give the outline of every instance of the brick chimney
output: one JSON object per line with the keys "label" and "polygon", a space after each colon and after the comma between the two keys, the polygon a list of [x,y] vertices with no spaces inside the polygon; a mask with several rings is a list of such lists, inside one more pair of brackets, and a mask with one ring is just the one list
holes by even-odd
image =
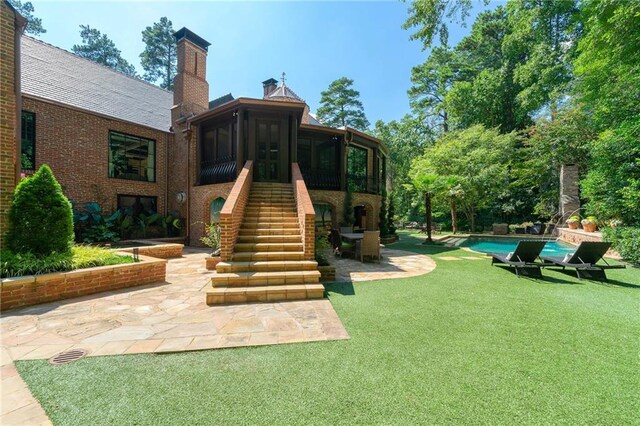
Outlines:
{"label": "brick chimney", "polygon": [[184,27],[173,34],[177,44],[177,73],[174,79],[174,90],[173,101],[174,105],[172,117],[174,121],[182,117],[200,113],[208,109],[209,88],[206,78],[206,62],[209,43],[188,29]]}
{"label": "brick chimney", "polygon": [[263,86],[263,98],[267,98],[267,96],[277,88],[277,82],[278,81],[273,78],[268,79],[262,82]]}

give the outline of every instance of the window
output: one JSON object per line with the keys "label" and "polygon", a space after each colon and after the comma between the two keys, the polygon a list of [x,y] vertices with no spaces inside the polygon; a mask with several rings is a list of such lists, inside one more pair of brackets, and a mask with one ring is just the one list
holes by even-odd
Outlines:
{"label": "window", "polygon": [[109,134],[109,177],[114,178],[136,180],[142,181],[155,182],[155,142],[156,141],[112,131]]}
{"label": "window", "polygon": [[356,192],[367,192],[368,174],[368,151],[367,149],[352,145],[349,147],[348,156],[347,168],[348,182],[350,190]]}
{"label": "window", "polygon": [[224,205],[225,201],[225,199],[221,197],[218,197],[210,203],[210,223],[219,223],[220,221],[220,213]]}
{"label": "window", "polygon": [[35,160],[35,113],[27,111],[22,111],[21,118],[21,168],[24,170],[34,170],[36,165]]}
{"label": "window", "polygon": [[312,148],[310,139],[298,139],[298,146],[297,151],[298,161],[301,171],[310,171],[312,167]]}
{"label": "window", "polygon": [[236,146],[235,146],[237,135],[236,120],[204,127],[203,126],[201,146],[201,161],[210,163],[235,159],[236,153]]}
{"label": "window", "polygon": [[117,202],[118,209],[123,211],[123,213],[136,217],[141,213],[145,213],[145,214],[157,212],[157,197],[130,195],[118,195]]}

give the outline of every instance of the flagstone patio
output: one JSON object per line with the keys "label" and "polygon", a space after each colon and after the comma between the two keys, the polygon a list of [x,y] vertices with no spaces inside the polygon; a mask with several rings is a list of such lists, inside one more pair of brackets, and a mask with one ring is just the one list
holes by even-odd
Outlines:
{"label": "flagstone patio", "polygon": [[[18,374],[13,364],[14,360],[46,359],[61,352],[78,348],[88,350],[88,356],[99,356],[144,353],[157,353],[246,346],[345,339],[349,336],[328,299],[240,305],[212,306],[205,305],[205,292],[210,286],[213,272],[204,269],[204,259],[208,253],[203,249],[185,248],[183,258],[170,260],[167,265],[167,282],[23,308],[3,313],[0,319],[0,362],[2,383],[0,424],[50,424],[49,420]],[[384,249],[382,263],[362,263],[352,259],[335,259],[337,281],[360,281],[407,277],[425,274],[435,269],[435,262],[428,257],[398,250]]]}

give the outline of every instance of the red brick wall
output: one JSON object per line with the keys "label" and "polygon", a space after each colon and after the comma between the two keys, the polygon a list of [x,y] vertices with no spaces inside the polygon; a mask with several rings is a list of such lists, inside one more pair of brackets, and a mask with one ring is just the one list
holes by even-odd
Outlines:
{"label": "red brick wall", "polygon": [[304,246],[304,258],[312,261],[315,257],[315,213],[310,196],[299,168],[298,163],[292,163],[292,184],[297,207],[299,224],[300,224]]}
{"label": "red brick wall", "polygon": [[231,259],[240,227],[244,217],[244,212],[248,199],[253,177],[253,161],[248,160],[239,175],[224,205],[220,215],[221,241],[221,256],[222,260],[226,261]]}
{"label": "red brick wall", "polygon": [[144,261],[137,263],[127,264],[84,269],[68,272],[2,279],[0,295],[0,310],[5,310],[82,296],[101,292],[114,290],[147,284],[164,282],[166,275],[166,260],[140,257]]}
{"label": "red brick wall", "polygon": [[[117,194],[156,196],[158,212],[165,213],[166,163],[166,145],[173,140],[173,134],[92,114],[88,112],[52,103],[23,96],[23,110],[36,112],[36,166],[48,164],[63,188],[65,195],[80,205],[85,202],[98,201],[106,211],[113,211],[117,206]],[[143,182],[108,177],[109,145],[109,130],[111,130],[156,140],[156,182]]]}
{"label": "red brick wall", "polygon": [[[183,253],[183,249],[184,245],[176,243],[167,243],[165,244],[155,244],[148,246],[138,247],[138,251],[140,255],[148,256],[150,257],[162,259],[178,258],[182,257]],[[133,253],[134,248],[128,248],[120,250],[129,253]]]}
{"label": "red brick wall", "polygon": [[[331,218],[338,223],[333,223],[333,226],[339,226],[343,218],[344,206],[344,200],[345,192],[339,191],[309,190],[309,193],[313,203],[325,203],[331,205],[334,210]],[[352,193],[352,206],[365,205],[367,214],[366,225],[366,230],[377,230],[379,223],[379,212],[381,200],[381,196],[372,194],[356,193]]]}
{"label": "red brick wall", "polygon": [[228,199],[235,182],[228,182],[219,184],[196,186],[191,188],[191,209],[190,213],[191,221],[189,232],[190,236],[190,245],[197,246],[203,246],[199,239],[204,235],[204,225],[210,223],[210,205],[213,200],[220,197],[226,200]]}
{"label": "red brick wall", "polygon": [[16,123],[15,66],[15,14],[4,1],[0,1],[0,114],[0,247],[2,243],[2,239],[7,229],[6,215],[10,205],[13,191],[16,184],[16,150],[17,146]]}

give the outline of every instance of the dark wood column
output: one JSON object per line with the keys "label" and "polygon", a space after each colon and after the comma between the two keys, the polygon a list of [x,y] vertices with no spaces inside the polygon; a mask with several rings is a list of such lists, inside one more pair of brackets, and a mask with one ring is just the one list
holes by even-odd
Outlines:
{"label": "dark wood column", "polygon": [[245,161],[244,144],[244,111],[243,109],[239,109],[236,113],[236,141],[232,142],[236,144],[236,159],[237,163],[236,168],[236,176],[238,176],[242,170]]}
{"label": "dark wood column", "polygon": [[343,138],[341,138],[340,143],[340,151],[341,155],[340,168],[340,187],[341,191],[346,191],[347,187],[347,176],[346,178],[347,164],[348,148]]}

